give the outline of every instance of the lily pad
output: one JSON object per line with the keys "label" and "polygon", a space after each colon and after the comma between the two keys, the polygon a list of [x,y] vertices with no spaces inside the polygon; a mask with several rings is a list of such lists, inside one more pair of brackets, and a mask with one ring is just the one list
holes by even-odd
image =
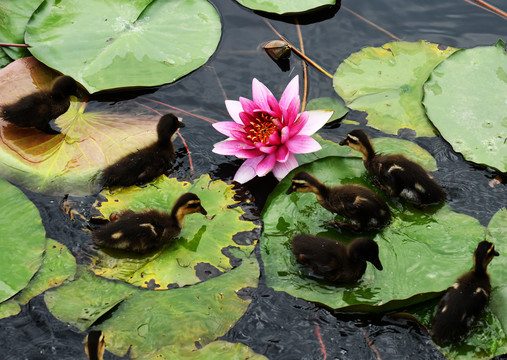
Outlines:
{"label": "lily pad", "polygon": [[[18,0],[14,1],[7,1],[0,3],[0,39],[4,42],[18,44],[24,44],[24,39],[26,24],[33,13],[42,2],[42,0]],[[6,47],[3,48],[8,56],[13,59],[17,59],[23,57],[30,56],[30,53],[27,48],[19,47]]]}
{"label": "lily pad", "polygon": [[311,100],[307,103],[306,110],[310,111],[311,110],[332,110],[333,114],[327,123],[334,121],[343,117],[348,113],[348,109],[345,104],[343,100],[339,98],[323,97],[321,98],[316,98]]}
{"label": "lily pad", "polygon": [[[71,105],[68,111],[59,117],[55,122],[61,129],[62,134],[48,135],[34,128],[19,128],[0,119],[0,153],[0,176],[33,191],[49,194],[57,194],[68,193],[74,195],[86,195],[96,190],[96,185],[93,180],[100,170],[125,155],[149,144],[156,140],[156,127],[159,116],[147,115],[143,112],[120,113],[111,111],[86,111],[90,107],[71,96]],[[23,96],[39,89],[49,87],[56,74],[33,57],[18,59],[0,71],[0,105],[14,102]]]}
{"label": "lily pad", "polygon": [[9,64],[12,60],[5,52],[3,48],[0,48],[0,69],[4,67]]}
{"label": "lily pad", "polygon": [[92,260],[91,268],[98,275],[113,279],[122,280],[136,286],[160,290],[193,284],[205,280],[209,276],[215,276],[233,269],[234,257],[227,257],[232,248],[239,248],[250,254],[254,248],[254,240],[250,239],[245,242],[236,242],[233,236],[239,233],[252,231],[257,227],[253,222],[240,219],[244,212],[234,199],[235,193],[231,186],[221,181],[211,181],[209,175],[203,175],[192,184],[161,176],[149,186],[141,188],[136,186],[119,190],[113,194],[106,191],[102,193],[108,200],[100,204],[97,208],[106,219],[112,213],[117,213],[126,209],[141,211],[147,208],[170,212],[176,199],[185,192],[192,192],[198,195],[209,215],[216,215],[211,221],[200,214],[193,214],[185,217],[185,223],[180,235],[171,243],[153,253],[144,256],[103,248]]}
{"label": "lily pad", "polygon": [[[383,154],[391,154],[400,153],[418,163],[428,171],[437,171],[437,162],[430,153],[418,145],[410,141],[401,139],[382,137],[372,139],[372,143],[376,151]],[[322,158],[330,156],[347,156],[361,158],[361,153],[346,146],[341,146],[337,143],[330,140],[323,139],[318,133],[312,136],[323,148],[315,153],[303,154],[297,154],[296,157],[300,165]]]}
{"label": "lily pad", "polygon": [[71,76],[78,81],[91,93],[106,89],[139,86],[154,86],[172,82],[203,65],[215,51],[221,36],[221,24],[219,15],[216,10],[209,2],[202,0],[189,1],[185,0],[140,0],[136,1],[120,0],[111,1],[91,0],[85,2],[78,0],[45,0],[30,19],[27,25],[25,39],[33,55],[45,64]]}
{"label": "lily pad", "polygon": [[458,49],[449,47],[442,51],[439,45],[424,41],[414,42],[396,42],[387,43],[381,47],[367,47],[358,52],[351,55],[340,64],[334,76],[334,87],[339,96],[344,99],[349,108],[368,112],[368,125],[386,133],[397,134],[399,129],[407,128],[415,130],[418,136],[434,136],[434,128],[428,120],[421,102],[423,91],[422,87],[432,70],[450,55]]}
{"label": "lily pad", "polygon": [[479,47],[457,51],[433,70],[429,79],[424,85],[424,104],[428,117],[441,134],[452,146],[455,151],[462,153],[467,160],[495,168],[503,172],[507,172],[507,55],[504,42],[500,40],[496,45]]}
{"label": "lily pad", "polygon": [[99,327],[104,333],[108,350],[119,356],[123,356],[130,348],[130,357],[135,358],[150,354],[169,345],[181,347],[194,351],[222,336],[230,329],[245,312],[251,300],[242,298],[238,293],[242,288],[257,287],[259,272],[259,265],[254,255],[248,257],[238,251],[235,254],[242,259],[242,264],[233,270],[225,274],[194,286],[164,291],[137,291],[123,302],[119,306]]}
{"label": "lily pad", "polygon": [[17,188],[6,181],[0,178],[0,220],[0,232],[1,236],[0,247],[0,302],[4,301],[17,293],[25,287],[41,265],[45,244],[45,231],[38,211],[34,204]]}
{"label": "lily pad", "polygon": [[282,15],[286,15],[306,12],[314,10],[322,7],[336,4],[336,0],[235,0],[239,3],[244,6],[253,10],[268,12]]}
{"label": "lily pad", "polygon": [[[355,284],[342,285],[329,283],[315,277],[295,259],[290,249],[290,237],[300,233],[307,233],[332,238],[347,244],[353,237],[360,235],[336,231],[327,227],[326,222],[340,218],[321,207],[317,202],[314,193],[285,195],[294,171],[276,187],[268,199],[262,215],[264,230],[260,243],[268,285],[297,297],[324,304],[333,308],[362,311],[387,310],[420,302],[437,295],[451,284],[462,273],[470,268],[470,255],[474,250],[478,241],[484,239],[484,228],[474,219],[469,216],[453,212],[448,205],[428,208],[424,211],[416,209],[412,205],[388,201],[393,215],[392,223],[380,233],[362,234],[370,236],[379,244],[380,258],[385,270],[379,271],[369,264],[363,278]],[[361,160],[353,158],[329,157],[301,166],[296,171],[308,171],[328,185],[338,185],[348,183],[357,183],[373,189]]]}
{"label": "lily pad", "polygon": [[48,291],[44,294],[44,299],[49,310],[56,318],[73,326],[83,331],[91,325],[99,318],[128,297],[140,290],[121,282],[113,282],[94,275],[82,266],[78,266],[76,274],[75,280],[64,283],[62,286]]}

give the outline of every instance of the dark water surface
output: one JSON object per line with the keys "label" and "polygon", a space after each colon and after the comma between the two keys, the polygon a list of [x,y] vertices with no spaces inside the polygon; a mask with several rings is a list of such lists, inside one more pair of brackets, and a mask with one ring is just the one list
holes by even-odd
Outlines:
{"label": "dark water surface", "polygon": [[[222,339],[247,344],[256,352],[272,359],[439,359],[445,358],[433,344],[424,329],[415,322],[387,314],[341,314],[267,288],[262,272],[259,287],[249,293],[253,301],[243,317]],[[460,48],[494,44],[498,39],[507,35],[507,20],[461,0],[379,0],[375,1],[346,1],[338,12],[326,20],[302,25],[305,50],[310,57],[332,74],[344,58],[366,46],[378,46],[393,40],[390,36],[369,25],[352,14],[349,9],[381,26],[403,40],[410,41],[424,40]],[[302,63],[292,56],[290,72],[282,72],[258,47],[262,43],[276,38],[261,16],[229,0],[213,0],[223,19],[223,36],[217,52],[206,65],[179,81],[144,94],[134,93],[135,98],[115,104],[111,101],[90,104],[90,106],[107,107],[119,112],[139,108],[142,103],[162,112],[171,111],[148,100],[155,100],[181,108],[189,112],[220,121],[229,120],[224,103],[225,97],[236,100],[240,95],[251,99],[251,81],[255,76],[278,97],[291,78],[298,74],[302,77]],[[23,307],[20,314],[0,321],[0,359],[86,359],[82,342],[85,334],[56,320],[47,310],[42,296],[38,296]],[[434,175],[445,186],[450,198],[449,203],[454,210],[471,215],[486,226],[494,213],[507,203],[505,184],[489,187],[488,182],[498,175],[495,171],[468,163],[441,138],[412,138],[409,132],[399,136],[413,141],[429,151],[437,159],[439,171]],[[203,120],[176,112],[183,117],[187,127],[181,131],[191,152],[194,172],[189,171],[189,160],[180,140],[176,140],[177,154],[176,173],[179,179],[190,180],[208,172],[216,179],[231,180],[241,161],[211,153],[212,145],[225,138]],[[83,222],[72,222],[61,209],[62,196],[46,196],[25,191],[40,211],[48,236],[65,244],[81,263],[86,261],[91,235],[82,231]],[[248,216],[254,220],[258,217],[268,194],[277,183],[272,175],[261,178],[238,188],[244,195],[254,199],[255,206],[248,209]],[[309,67],[309,99],[321,97],[336,97],[331,79]],[[270,18],[271,23],[298,48],[296,25]],[[345,136],[354,126],[343,125],[319,131],[323,137],[337,141]],[[95,196],[72,198],[75,208],[88,219]],[[351,112],[346,118],[365,124],[363,113]],[[372,136],[382,136],[381,132],[371,130]],[[111,354],[106,352],[105,359],[117,359]],[[127,94],[116,94],[118,99],[125,99]],[[507,5],[504,1],[496,1],[497,6]]]}

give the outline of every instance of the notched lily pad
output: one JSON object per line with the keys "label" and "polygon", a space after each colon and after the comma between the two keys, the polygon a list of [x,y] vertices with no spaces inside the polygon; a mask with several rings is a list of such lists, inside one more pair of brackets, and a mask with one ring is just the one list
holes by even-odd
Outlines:
{"label": "notched lily pad", "polygon": [[324,97],[318,98],[313,99],[308,102],[305,110],[332,110],[333,114],[327,123],[340,119],[348,113],[348,109],[345,104],[343,100],[339,98]]}
{"label": "notched lily pad", "polygon": [[[100,170],[125,155],[149,144],[156,140],[156,126],[160,117],[139,112],[126,113],[85,111],[84,104],[71,96],[71,104],[68,111],[57,119],[56,123],[61,129],[62,134],[48,135],[34,128],[19,128],[0,119],[0,176],[33,191],[51,194],[69,193],[75,195],[85,195],[95,191],[97,186],[94,180]],[[23,96],[39,89],[49,87],[55,75],[53,71],[32,57],[20,59],[0,70],[0,105],[14,102]]]}
{"label": "notched lily pad", "polygon": [[235,0],[240,4],[250,9],[273,13],[281,15],[286,15],[306,12],[330,5],[335,5],[337,0]]}
{"label": "notched lily pad", "polygon": [[307,171],[329,185],[356,183],[369,187],[378,192],[371,184],[360,159],[352,158],[328,157],[302,166],[289,175],[277,186],[268,199],[262,215],[264,230],[260,243],[268,285],[297,297],[324,304],[331,307],[359,311],[388,310],[420,302],[435,296],[449,286],[461,274],[470,268],[470,257],[479,241],[484,238],[484,229],[478,221],[466,215],[453,212],[449,206],[431,207],[421,211],[408,204],[387,200],[393,215],[392,223],[378,234],[373,233],[361,234],[373,237],[380,247],[380,259],[385,270],[379,271],[369,264],[363,278],[355,284],[337,285],[318,279],[296,261],[290,249],[290,239],[294,234],[305,233],[328,237],[347,243],[359,235],[336,231],[325,226],[327,221],[341,219],[319,206],[313,193],[285,195],[295,171]]}
{"label": "notched lily pad", "polygon": [[91,93],[106,89],[140,86],[154,86],[172,82],[203,65],[214,52],[221,37],[221,24],[219,15],[214,7],[206,0],[174,0],[170,1],[160,0],[119,1],[107,2],[100,0],[69,0],[65,1],[45,0],[30,19],[27,25],[25,39],[33,55],[46,64],[76,79]]}
{"label": "notched lily pad", "polygon": [[504,42],[500,40],[496,45],[479,47],[457,51],[433,70],[429,79],[424,85],[424,96],[423,103],[429,118],[442,135],[452,146],[455,151],[462,153],[467,160],[495,168],[503,172],[507,172],[507,55]]}
{"label": "notched lily pad", "polygon": [[0,303],[22,290],[29,282],[41,265],[45,246],[45,230],[42,224],[39,212],[33,203],[15,186],[0,178],[0,203],[4,205],[0,207],[0,232],[1,236],[0,247]]}
{"label": "notched lily pad", "polygon": [[252,221],[239,220],[244,212],[233,198],[235,194],[231,186],[221,181],[211,181],[209,175],[203,175],[192,184],[161,176],[154,183],[142,188],[136,186],[119,190],[113,194],[105,190],[102,194],[107,200],[96,207],[106,219],[112,213],[117,213],[126,209],[140,211],[150,208],[170,212],[176,199],[185,192],[192,192],[198,195],[209,215],[216,215],[211,221],[200,214],[192,214],[185,217],[185,222],[181,234],[169,244],[149,254],[143,256],[126,252],[102,248],[92,260],[91,268],[96,274],[107,278],[122,280],[137,286],[158,290],[193,284],[219,275],[234,268],[234,259],[227,258],[225,249],[233,246],[247,253],[252,253],[256,239],[245,237],[249,242],[240,244],[234,242],[234,235],[240,232],[251,232],[257,227]]}
{"label": "notched lily pad", "polygon": [[422,87],[432,70],[457,49],[448,47],[444,50],[439,49],[439,45],[424,41],[414,42],[415,43],[399,41],[387,43],[381,47],[367,47],[358,52],[351,55],[340,64],[334,76],[334,87],[339,96],[344,99],[349,108],[368,112],[368,125],[387,133],[396,134],[399,129],[407,128],[415,130],[418,136],[434,136],[434,128],[426,117],[421,101],[423,92]]}

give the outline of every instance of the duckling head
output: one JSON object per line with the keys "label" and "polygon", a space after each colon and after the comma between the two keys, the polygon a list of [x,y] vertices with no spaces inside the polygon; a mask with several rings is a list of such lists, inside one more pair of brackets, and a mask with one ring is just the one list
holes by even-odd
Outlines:
{"label": "duckling head", "polygon": [[318,180],[307,172],[302,171],[295,174],[292,180],[289,188],[286,192],[287,195],[293,192],[308,192],[319,193],[319,189],[322,185]]}
{"label": "duckling head", "polygon": [[53,97],[64,99],[69,97],[71,95],[77,95],[77,85],[73,78],[69,76],[60,76],[54,81],[52,88],[51,93]]}
{"label": "duckling head", "polygon": [[474,253],[474,267],[476,272],[485,272],[488,265],[495,256],[499,256],[499,253],[495,249],[493,243],[486,241],[481,241],[478,245]]}
{"label": "duckling head", "polygon": [[104,339],[104,335],[102,331],[98,330],[94,330],[89,332],[86,338],[85,351],[88,359],[93,360],[102,360],[106,345]]}
{"label": "duckling head", "polygon": [[202,207],[201,202],[198,196],[192,193],[185,193],[176,201],[172,209],[172,213],[176,218],[182,227],[183,221],[183,216],[194,213],[200,213],[206,216],[208,212]]}
{"label": "duckling head", "polygon": [[180,128],[186,125],[178,119],[174,114],[170,113],[162,116],[159,121],[157,127],[157,132],[159,140],[164,142],[169,141],[174,133]]}
{"label": "duckling head", "polygon": [[362,237],[360,238],[356,238],[349,246],[349,253],[357,258],[363,259],[373,264],[379,271],[383,270],[383,267],[380,261],[379,256],[379,248],[376,242],[370,238]]}
{"label": "duckling head", "polygon": [[344,146],[348,146],[357,151],[360,151],[364,155],[374,155],[374,150],[370,140],[368,136],[364,131],[360,130],[353,130],[348,134],[346,138],[339,143],[339,145]]}

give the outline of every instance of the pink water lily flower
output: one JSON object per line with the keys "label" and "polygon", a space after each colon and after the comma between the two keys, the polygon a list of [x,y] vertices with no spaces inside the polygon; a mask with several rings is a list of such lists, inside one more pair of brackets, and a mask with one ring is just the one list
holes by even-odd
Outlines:
{"label": "pink water lily flower", "polygon": [[214,145],[213,152],[223,155],[232,155],[246,160],[235,174],[234,180],[240,183],[244,183],[257,176],[263,177],[271,171],[279,181],[298,165],[294,154],[309,153],[320,150],[321,146],[311,136],[325,124],[332,115],[333,111],[305,111],[299,114],[300,104],[298,75],[287,86],[278,102],[266,86],[254,78],[252,82],[252,89],[253,101],[242,97],[238,101],[228,100],[224,103],[233,121],[226,121],[213,124],[215,129],[229,138]]}

